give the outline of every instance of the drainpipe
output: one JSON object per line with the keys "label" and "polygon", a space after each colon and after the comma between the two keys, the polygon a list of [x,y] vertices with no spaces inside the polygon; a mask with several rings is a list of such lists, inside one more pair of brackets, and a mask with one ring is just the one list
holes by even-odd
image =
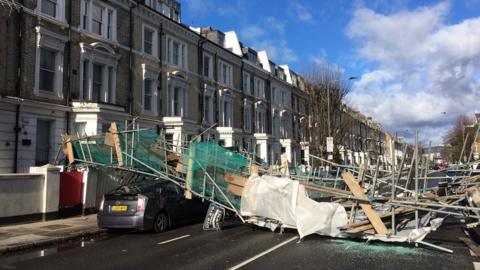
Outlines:
{"label": "drainpipe", "polygon": [[[69,77],[68,75],[67,85],[66,106],[70,106],[71,102],[71,79],[70,74],[72,74],[72,69],[71,65],[72,55],[71,26],[72,22],[72,13],[73,5],[71,1],[69,4],[70,5],[68,11],[68,38],[67,47],[68,49],[69,61],[67,61],[67,70]],[[66,115],[66,133],[69,134],[70,132],[70,112],[71,111],[67,110]]]}
{"label": "drainpipe", "polygon": [[203,108],[205,104],[203,103],[205,91],[205,88],[202,92],[202,88],[204,88],[204,77],[203,70],[204,66],[203,47],[203,46],[206,41],[205,37],[203,36],[201,32],[200,33],[200,38],[197,43],[197,51],[199,60],[198,63],[198,74],[200,74],[200,78],[198,88],[199,86],[199,107],[201,111],[201,127],[205,119],[204,118],[204,112]]}
{"label": "drainpipe", "polygon": [[[218,69],[217,65],[218,59],[218,53],[216,52],[214,56],[213,70],[214,74],[213,73],[215,85],[215,92],[214,97],[216,97],[216,101],[214,105],[216,105],[217,108],[219,108],[219,104],[218,85]],[[218,123],[219,123],[219,116],[217,112],[215,115],[215,122]]]}
{"label": "drainpipe", "polygon": [[[242,124],[241,129],[243,130],[245,126],[245,118],[244,114],[245,110],[245,104],[244,99],[246,98],[244,86],[244,78],[243,74],[244,70],[244,62],[242,58],[241,63],[241,68],[240,77],[241,83],[242,95],[243,99],[241,100],[241,104],[243,107],[243,109],[241,111],[241,118]],[[244,148],[245,141],[245,137],[243,137],[242,140],[242,148]]]}
{"label": "drainpipe", "polygon": [[[159,83],[157,87],[157,92],[162,93],[163,93],[162,88],[163,90],[163,79],[162,75],[163,71],[163,67],[162,52],[163,52],[162,45],[162,37],[164,36],[163,29],[163,23],[161,23],[159,28],[158,49],[160,73],[158,76],[158,81]],[[159,106],[160,104],[160,109],[159,111],[161,116],[161,112],[163,108],[162,103],[161,94],[158,94],[158,99],[160,99]],[[157,104],[157,108],[158,110],[158,106]],[[158,124],[157,127],[158,128],[159,128]]]}
{"label": "drainpipe", "polygon": [[133,75],[134,77],[133,70],[133,17],[133,8],[137,5],[132,3],[129,6],[129,76],[128,80],[129,88],[128,99],[127,110],[130,115],[133,116],[133,103],[134,99],[133,92]]}
{"label": "drainpipe", "polygon": [[[16,85],[17,97],[21,97],[21,89],[20,91],[21,84],[21,80],[23,73],[23,56],[22,51],[23,37],[22,33],[24,25],[23,26],[23,0],[19,1],[19,3],[22,6],[19,10],[18,19],[18,23],[19,31],[17,41],[17,78]],[[14,157],[13,172],[16,173],[18,172],[18,154],[19,134],[21,130],[19,123],[19,119],[21,111],[21,104],[17,104],[16,107],[15,126],[14,128],[15,136]]]}

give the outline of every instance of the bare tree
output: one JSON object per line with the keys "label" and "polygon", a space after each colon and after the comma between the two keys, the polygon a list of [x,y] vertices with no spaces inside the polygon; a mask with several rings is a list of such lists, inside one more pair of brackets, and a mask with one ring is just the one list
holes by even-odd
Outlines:
{"label": "bare tree", "polygon": [[463,115],[458,117],[454,125],[443,137],[444,143],[451,146],[451,158],[450,162],[456,162],[460,161],[465,162],[468,158],[475,135],[475,132],[478,128],[472,124],[472,119],[465,115]]}
{"label": "bare tree", "polygon": [[339,158],[339,146],[347,142],[352,126],[353,119],[350,115],[348,106],[345,103],[345,97],[351,91],[349,79],[343,77],[343,73],[339,69],[327,64],[321,65],[312,65],[303,75],[306,81],[306,91],[309,98],[309,110],[310,114],[309,123],[311,147],[312,151],[322,155],[326,155],[326,137],[333,137],[335,147],[333,155],[337,161]]}

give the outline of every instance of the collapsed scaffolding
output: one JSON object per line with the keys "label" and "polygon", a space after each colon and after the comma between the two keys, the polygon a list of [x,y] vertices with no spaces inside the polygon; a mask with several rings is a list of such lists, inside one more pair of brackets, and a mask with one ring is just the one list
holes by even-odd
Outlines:
{"label": "collapsed scaffolding", "polygon": [[[451,216],[466,220],[466,228],[475,228],[480,222],[480,201],[479,176],[473,176],[472,162],[457,167],[453,176],[429,169],[428,159],[420,161],[417,146],[409,165],[405,150],[399,165],[395,164],[391,170],[380,169],[379,163],[372,167],[337,164],[310,154],[311,159],[328,167],[328,172],[315,167],[302,170],[296,168],[291,174],[286,158],[282,158],[282,166],[266,166],[256,162],[255,153],[235,152],[222,147],[215,141],[199,141],[200,135],[188,142],[179,143],[166,140],[164,135],[147,129],[141,129],[135,122],[121,126],[113,122],[107,133],[93,136],[65,135],[63,139],[63,149],[70,167],[85,166],[111,167],[120,170],[168,180],[180,186],[185,192],[185,197],[189,199],[195,196],[212,203],[217,209],[230,210],[243,222],[265,227],[272,229],[296,228],[301,238],[314,233],[335,237],[348,237],[391,242],[404,242],[420,244],[448,252],[452,250],[423,241],[427,234],[441,226],[445,217]],[[438,181],[445,182],[439,187]]]}

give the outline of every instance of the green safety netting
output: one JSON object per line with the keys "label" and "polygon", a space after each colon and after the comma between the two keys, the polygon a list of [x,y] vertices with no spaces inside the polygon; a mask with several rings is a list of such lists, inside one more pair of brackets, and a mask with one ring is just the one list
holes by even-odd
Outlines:
{"label": "green safety netting", "polygon": [[[123,167],[128,167],[151,172],[164,170],[165,160],[165,153],[162,148],[164,143],[156,132],[148,130],[144,130],[132,132],[122,132],[119,127],[119,140],[122,152]],[[113,148],[105,143],[105,136],[91,136],[78,139],[72,142],[75,158],[84,161],[107,165],[118,166],[118,160]]]}
{"label": "green safety netting", "polygon": [[[227,172],[239,175],[248,175],[249,159],[241,154],[230,151],[222,147],[215,141],[207,141],[205,142],[192,142],[183,151],[181,178],[187,179],[187,185],[193,192],[202,197],[207,198],[226,206],[232,207],[239,210],[240,206],[240,197],[227,192],[228,186],[224,179]],[[167,147],[164,139],[155,132],[150,130],[130,132],[122,132],[120,128],[118,133],[122,152],[123,168],[133,169],[140,172],[146,172],[156,174],[156,171],[165,173],[165,151]],[[105,136],[91,136],[73,140],[74,157],[78,160],[105,165],[118,166],[118,161],[113,147],[105,144]]]}
{"label": "green safety netting", "polygon": [[[228,183],[224,179],[227,172],[239,175],[248,175],[248,170],[249,160],[243,155],[228,150],[222,147],[215,141],[209,141],[205,142],[194,142],[190,144],[189,148],[184,151],[183,156],[183,166],[182,170],[186,177],[187,186],[193,191],[220,203],[234,208],[240,210],[240,197],[227,192]],[[223,193],[223,194],[214,186],[216,185]]]}

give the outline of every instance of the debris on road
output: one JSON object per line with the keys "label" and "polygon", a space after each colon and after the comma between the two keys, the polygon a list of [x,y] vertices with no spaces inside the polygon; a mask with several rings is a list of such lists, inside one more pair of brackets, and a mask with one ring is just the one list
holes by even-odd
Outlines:
{"label": "debris on road", "polygon": [[[473,163],[458,165],[452,170],[431,170],[427,161],[421,160],[417,146],[409,158],[405,153],[399,164],[391,164],[390,168],[379,164],[369,167],[363,164],[356,166],[338,164],[310,154],[311,164],[319,164],[318,168],[310,167],[288,169],[288,161],[282,160],[282,166],[267,166],[256,162],[255,153],[235,152],[220,146],[216,141],[198,141],[196,137],[191,141],[180,144],[167,141],[164,136],[152,131],[140,128],[134,123],[122,126],[113,123],[106,134],[93,136],[77,136],[65,135],[64,140],[64,152],[72,169],[81,166],[111,167],[127,172],[132,172],[170,180],[184,189],[186,198],[196,196],[213,203],[218,207],[232,211],[244,222],[272,229],[296,228],[301,238],[314,233],[335,237],[422,244],[446,252],[453,252],[441,246],[425,242],[425,237],[441,225],[445,216],[452,216],[464,220],[470,228],[478,226],[480,219],[480,203],[479,176],[473,175]],[[218,210],[212,224],[203,224],[207,229],[218,229]]]}

